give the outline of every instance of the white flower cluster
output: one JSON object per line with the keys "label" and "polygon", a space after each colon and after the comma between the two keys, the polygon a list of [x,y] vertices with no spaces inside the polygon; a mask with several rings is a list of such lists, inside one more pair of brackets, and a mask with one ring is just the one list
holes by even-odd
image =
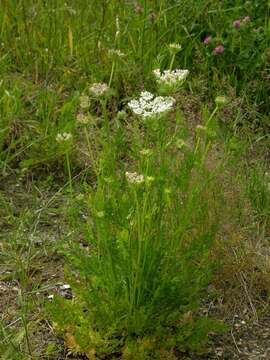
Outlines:
{"label": "white flower cluster", "polygon": [[129,108],[136,114],[141,116],[144,118],[154,117],[159,115],[172,109],[175,102],[175,100],[171,97],[166,97],[160,96],[156,97],[151,93],[147,91],[143,91],[142,93],[141,91],[140,98],[137,100],[131,100],[128,104]]}
{"label": "white flower cluster", "polygon": [[88,109],[90,105],[90,98],[86,95],[81,95],[80,98],[80,105],[81,109]]}
{"label": "white flower cluster", "polygon": [[61,134],[62,133],[58,133],[56,137],[56,141],[59,143],[65,143],[71,140],[72,139],[72,135],[69,133],[64,132]]}
{"label": "white flower cluster", "polygon": [[144,182],[144,176],[135,172],[126,172],[125,174],[128,182],[132,184],[140,184]]}
{"label": "white flower cluster", "polygon": [[94,83],[89,89],[90,93],[94,94],[96,96],[101,96],[106,94],[109,90],[109,88],[107,84],[105,83]]}
{"label": "white flower cluster", "polygon": [[160,69],[155,69],[153,72],[158,82],[158,83],[162,84],[175,85],[180,85],[184,82],[187,77],[189,73],[189,70],[185,69],[165,70],[162,72],[161,73]]}
{"label": "white flower cluster", "polygon": [[150,156],[152,152],[151,149],[142,149],[141,151],[140,149],[140,154],[147,157],[148,156]]}
{"label": "white flower cluster", "polygon": [[78,113],[76,117],[77,122],[80,124],[85,125],[89,123],[90,121],[90,116],[88,115],[86,115],[82,113]]}

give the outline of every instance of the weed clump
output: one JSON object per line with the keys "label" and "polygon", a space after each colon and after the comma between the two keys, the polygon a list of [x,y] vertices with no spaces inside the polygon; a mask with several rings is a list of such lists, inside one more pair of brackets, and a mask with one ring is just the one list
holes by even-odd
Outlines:
{"label": "weed clump", "polygon": [[[132,138],[138,149],[130,171],[131,164],[118,164],[119,149],[111,137],[109,147],[104,146],[101,152],[95,188],[89,189],[88,205],[90,225],[87,234],[87,240],[93,249],[88,253],[75,243],[66,253],[69,263],[66,274],[74,295],[72,301],[57,297],[49,306],[56,330],[63,335],[71,352],[85,354],[89,359],[109,355],[122,354],[125,359],[138,359],[157,358],[158,351],[174,352],[201,351],[207,342],[207,336],[210,331],[222,331],[225,327],[221,322],[207,318],[201,318],[196,314],[215,267],[210,255],[217,229],[216,220],[211,216],[213,212],[209,203],[211,197],[217,190],[213,185],[205,163],[212,141],[214,115],[218,108],[205,121],[203,133],[198,131],[192,148],[179,147],[179,143],[185,143],[179,133],[179,128],[175,124],[174,141],[171,141],[171,134],[167,124],[169,116],[168,111],[148,116],[137,111],[138,106],[134,108],[144,134],[141,138]],[[153,95],[144,91],[142,95],[149,94],[152,102]]]}

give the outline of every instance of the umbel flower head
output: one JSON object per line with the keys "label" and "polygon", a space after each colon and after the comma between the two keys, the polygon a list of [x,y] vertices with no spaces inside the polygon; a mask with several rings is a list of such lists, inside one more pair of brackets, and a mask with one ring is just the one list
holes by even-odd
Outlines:
{"label": "umbel flower head", "polygon": [[141,92],[139,100],[131,100],[128,104],[129,108],[137,115],[143,116],[141,117],[146,118],[156,117],[172,109],[175,101],[172,97],[166,97],[160,96],[156,97],[151,93],[147,91]]}
{"label": "umbel flower head", "polygon": [[156,69],[152,72],[156,78],[161,93],[168,94],[178,90],[183,84],[185,81],[189,73],[189,70],[185,69],[165,70],[161,73],[160,69]]}
{"label": "umbel flower head", "polygon": [[109,89],[108,85],[105,83],[93,83],[91,87],[89,88],[89,92],[94,95],[98,97],[100,97],[106,95],[107,92],[108,94]]}
{"label": "umbel flower head", "polygon": [[80,99],[80,108],[83,109],[88,109],[90,105],[90,98],[86,95],[81,95],[79,101]]}
{"label": "umbel flower head", "polygon": [[72,139],[72,135],[69,133],[64,132],[62,133],[58,133],[56,137],[56,141],[59,143],[66,143]]}
{"label": "umbel flower head", "polygon": [[90,116],[82,113],[78,113],[76,117],[76,120],[78,124],[85,125],[89,123],[91,119]]}
{"label": "umbel flower head", "polygon": [[144,180],[145,180],[143,175],[141,174],[139,174],[135,172],[128,172],[128,171],[125,173],[127,181],[132,184],[140,184],[144,182]]}

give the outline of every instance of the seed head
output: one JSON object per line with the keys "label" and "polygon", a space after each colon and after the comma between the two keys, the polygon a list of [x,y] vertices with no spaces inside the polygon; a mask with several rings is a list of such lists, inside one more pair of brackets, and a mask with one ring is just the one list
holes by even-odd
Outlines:
{"label": "seed head", "polygon": [[169,49],[173,52],[177,53],[178,52],[182,49],[182,46],[178,43],[172,43],[170,44],[169,45]]}
{"label": "seed head", "polygon": [[217,96],[215,99],[216,106],[220,107],[224,105],[228,102],[228,99],[224,96]]}

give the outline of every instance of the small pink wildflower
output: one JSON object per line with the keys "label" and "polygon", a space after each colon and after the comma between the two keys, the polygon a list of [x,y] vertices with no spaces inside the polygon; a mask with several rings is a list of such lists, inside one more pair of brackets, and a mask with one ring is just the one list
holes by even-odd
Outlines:
{"label": "small pink wildflower", "polygon": [[212,41],[212,36],[206,36],[203,42],[205,45],[209,45]]}
{"label": "small pink wildflower", "polygon": [[214,56],[215,55],[219,55],[224,53],[225,49],[223,45],[221,45],[217,46],[213,51]]}
{"label": "small pink wildflower", "polygon": [[250,16],[245,16],[243,20],[243,23],[248,24],[246,23],[250,23],[251,19]]}
{"label": "small pink wildflower", "polygon": [[233,23],[233,27],[237,29],[239,29],[241,25],[241,21],[239,20],[235,20]]}

